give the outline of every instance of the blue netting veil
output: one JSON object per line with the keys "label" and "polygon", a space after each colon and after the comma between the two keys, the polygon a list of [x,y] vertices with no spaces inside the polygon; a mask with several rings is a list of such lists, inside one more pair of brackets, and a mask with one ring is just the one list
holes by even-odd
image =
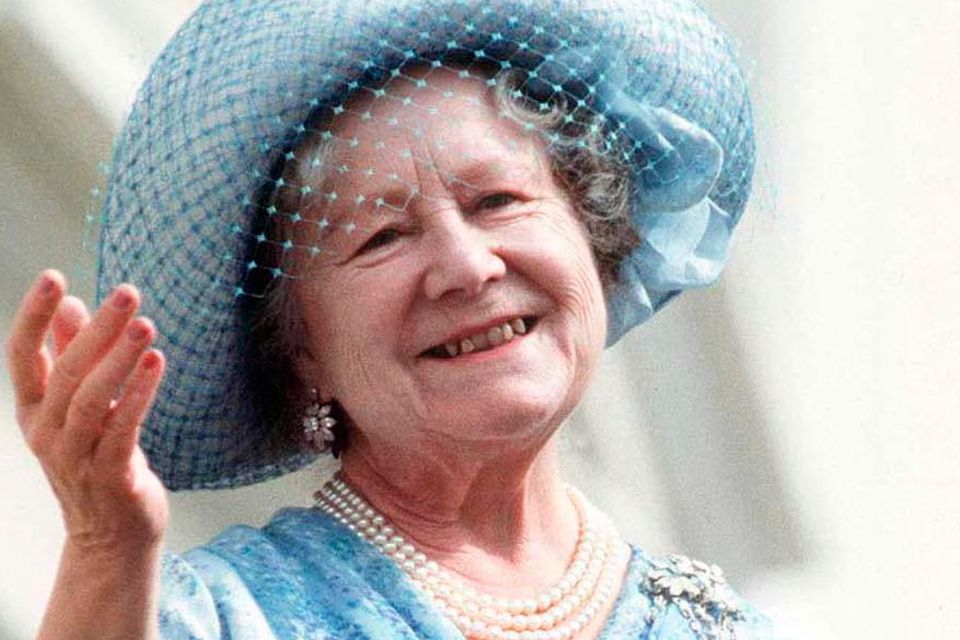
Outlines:
{"label": "blue netting veil", "polygon": [[[724,266],[733,230],[747,203],[754,165],[753,131],[747,86],[730,41],[694,0],[207,0],[181,28],[154,63],[117,141],[99,219],[97,298],[121,282],[130,281],[143,290],[144,313],[154,320],[169,366],[157,401],[140,439],[154,469],[170,489],[231,487],[252,483],[302,467],[317,453],[279,428],[297,384],[285,356],[297,323],[284,316],[284,285],[309,276],[314,264],[342,259],[360,237],[368,248],[390,240],[378,232],[381,216],[402,217],[417,199],[427,198],[402,170],[431,171],[466,195],[479,190],[475,179],[446,170],[441,151],[459,135],[458,118],[474,109],[488,109],[493,127],[510,127],[517,140],[536,141],[584,218],[604,285],[608,315],[607,345],[650,317],[680,291],[712,284]],[[476,147],[499,140],[494,130]],[[377,166],[358,160],[376,152]],[[390,189],[369,188],[374,176]]]}

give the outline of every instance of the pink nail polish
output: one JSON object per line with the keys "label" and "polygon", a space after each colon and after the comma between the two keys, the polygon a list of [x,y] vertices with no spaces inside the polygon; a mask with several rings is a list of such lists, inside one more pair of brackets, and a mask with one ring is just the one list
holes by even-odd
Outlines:
{"label": "pink nail polish", "polygon": [[129,326],[127,330],[128,337],[135,342],[139,342],[143,340],[148,336],[149,332],[148,328],[138,323],[136,323]]}
{"label": "pink nail polish", "polygon": [[119,290],[114,293],[112,300],[113,305],[118,309],[123,310],[127,310],[133,305],[134,299],[132,295],[127,290]]}
{"label": "pink nail polish", "polygon": [[143,358],[142,363],[143,368],[147,370],[154,369],[158,365],[160,361],[160,357],[157,353],[153,351],[149,351]]}
{"label": "pink nail polish", "polygon": [[50,295],[53,291],[55,286],[55,282],[53,278],[48,275],[44,275],[41,280],[39,288],[40,293],[45,296]]}

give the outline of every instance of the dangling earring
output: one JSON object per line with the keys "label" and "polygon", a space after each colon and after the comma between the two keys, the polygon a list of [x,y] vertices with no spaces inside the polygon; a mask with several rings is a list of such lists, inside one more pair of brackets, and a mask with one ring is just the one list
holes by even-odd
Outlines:
{"label": "dangling earring", "polygon": [[332,405],[328,403],[319,403],[317,388],[310,388],[311,400],[305,410],[302,422],[303,426],[304,439],[317,453],[326,453],[330,450],[335,439],[333,428],[338,422],[331,416]]}

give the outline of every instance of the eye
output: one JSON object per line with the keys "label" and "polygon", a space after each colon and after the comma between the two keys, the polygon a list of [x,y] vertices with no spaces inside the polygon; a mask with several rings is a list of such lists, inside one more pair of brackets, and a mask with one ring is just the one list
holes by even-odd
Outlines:
{"label": "eye", "polygon": [[387,245],[391,243],[401,236],[401,230],[394,228],[386,228],[379,231],[369,238],[360,249],[357,253],[365,253]]}
{"label": "eye", "polygon": [[498,192],[482,197],[476,204],[476,208],[477,210],[502,208],[515,202],[518,200],[514,195],[504,192]]}

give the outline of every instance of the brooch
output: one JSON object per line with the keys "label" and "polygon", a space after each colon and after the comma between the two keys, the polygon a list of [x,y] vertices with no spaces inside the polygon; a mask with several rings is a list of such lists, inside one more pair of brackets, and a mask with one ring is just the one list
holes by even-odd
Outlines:
{"label": "brooch", "polygon": [[696,637],[706,640],[735,640],[736,634],[733,623],[743,618],[734,594],[728,585],[719,567],[678,555],[669,555],[666,560],[652,560],[652,567],[645,576],[645,585],[652,600],[653,606],[646,619],[647,624],[652,625],[658,614],[662,613],[669,604],[673,603],[687,620]]}

